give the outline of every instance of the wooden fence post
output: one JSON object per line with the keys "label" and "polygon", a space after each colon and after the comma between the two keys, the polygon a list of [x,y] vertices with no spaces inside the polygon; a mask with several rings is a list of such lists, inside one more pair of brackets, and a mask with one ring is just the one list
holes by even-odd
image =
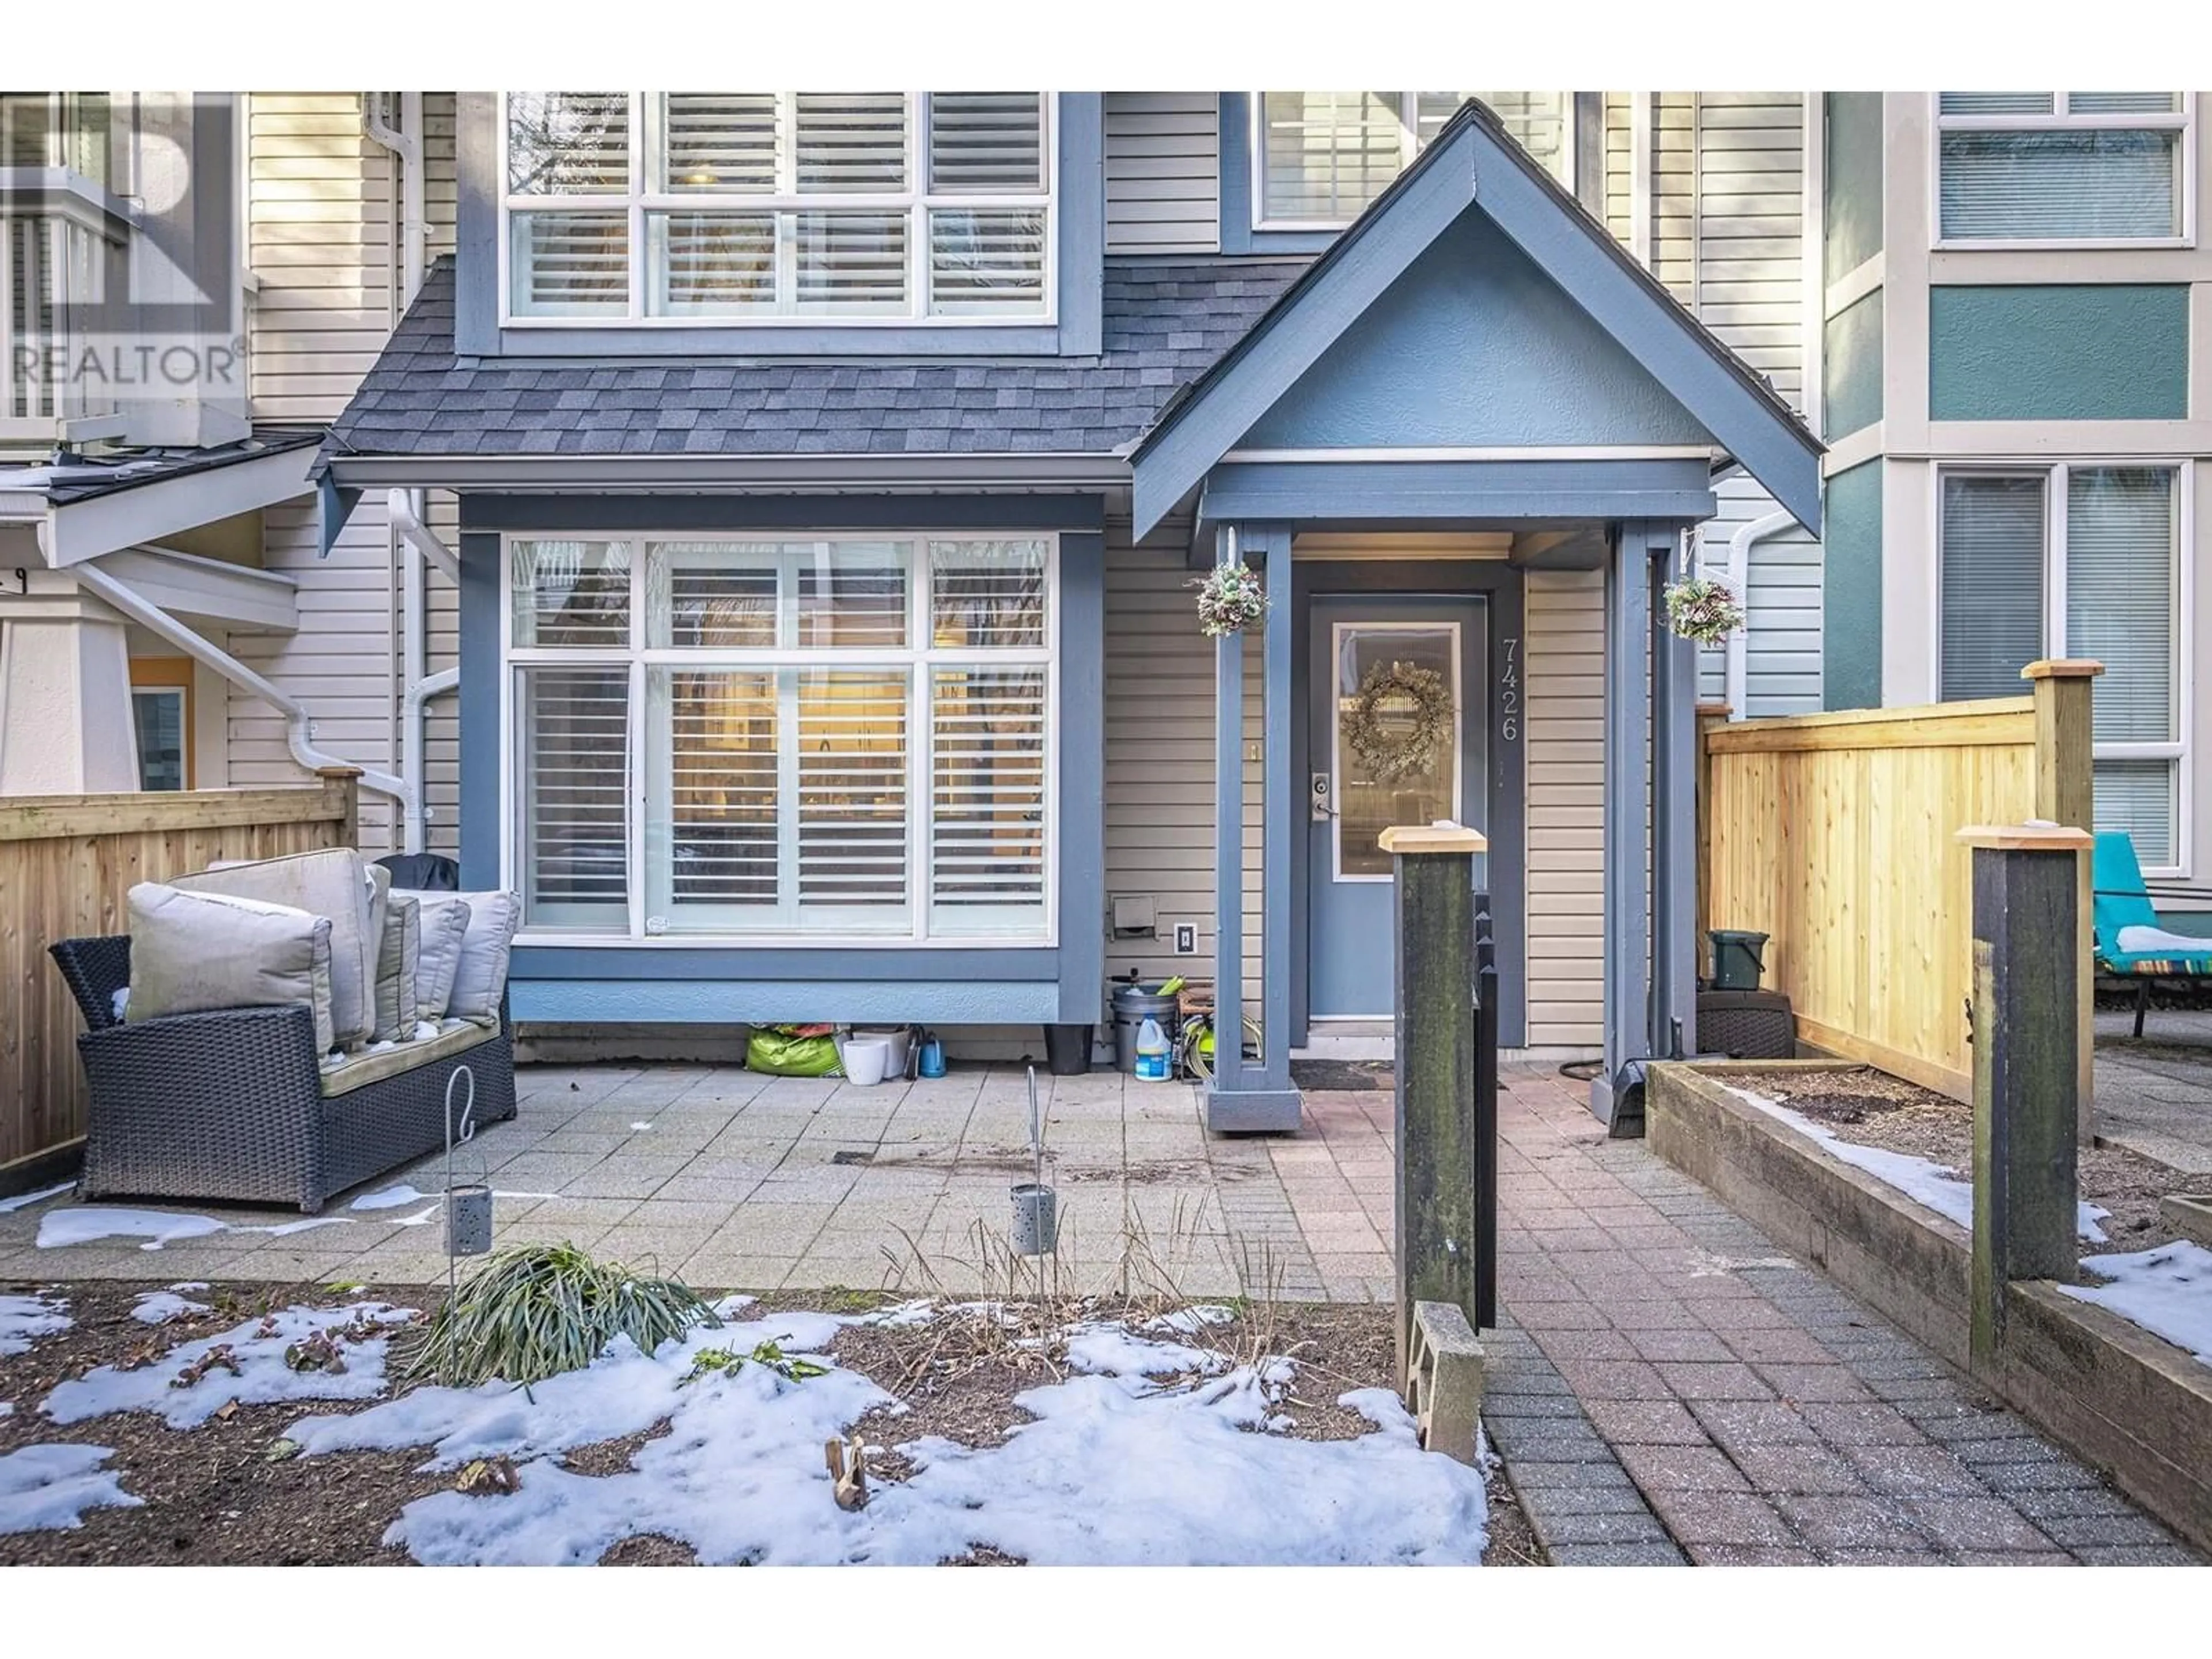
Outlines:
{"label": "wooden fence post", "polygon": [[[2043,659],[2027,665],[2021,676],[2032,683],[2035,725],[2034,817],[2060,825],[2089,830],[2094,825],[2093,740],[2093,681],[2105,671],[2101,663],[2087,659]],[[2077,1139],[2086,1146],[2093,1138],[2094,1113],[2094,1061],[2093,858],[2086,851],[2079,856],[2076,902],[2078,975],[2075,1016],[2079,1026]]]}
{"label": "wooden fence post", "polygon": [[1974,1130],[1971,1355],[1977,1365],[1994,1360],[2002,1338],[2007,1284],[2019,1279],[2070,1279],[2077,1265],[2077,1055],[2081,1031],[2074,1018],[2081,965],[2076,954],[2076,866],[2092,844],[2088,832],[2071,827],[2035,826],[1961,829],[1956,838],[1972,848]]}
{"label": "wooden fence post", "polygon": [[319,768],[316,775],[322,781],[326,793],[337,792],[339,837],[335,845],[356,849],[359,844],[358,789],[362,769],[343,766]]}
{"label": "wooden fence post", "polygon": [[1475,1141],[1475,938],[1473,858],[1488,845],[1480,832],[1455,825],[1392,827],[1381,832],[1380,847],[1394,857],[1395,973],[1395,1356],[1400,1377],[1407,1375],[1413,1305],[1418,1302],[1447,1302],[1473,1319],[1477,1304],[1478,1152]]}
{"label": "wooden fence post", "polygon": [[1706,959],[1711,929],[1714,926],[1711,909],[1711,876],[1712,842],[1711,734],[1715,728],[1728,724],[1732,707],[1725,702],[1700,702],[1696,708],[1695,824],[1696,884],[1695,926],[1697,958],[1701,974],[1710,974],[1711,965]]}

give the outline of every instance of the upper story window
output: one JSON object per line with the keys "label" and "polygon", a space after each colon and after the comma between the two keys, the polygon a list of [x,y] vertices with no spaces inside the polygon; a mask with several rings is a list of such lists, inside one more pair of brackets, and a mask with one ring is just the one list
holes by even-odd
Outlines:
{"label": "upper story window", "polygon": [[719,93],[556,92],[504,95],[505,320],[521,324],[1048,321],[1052,316],[1054,222],[1048,94],[1039,93]]}
{"label": "upper story window", "polygon": [[2136,243],[2185,241],[2191,234],[2190,200],[2192,98],[2176,92],[1946,92],[1937,94],[1938,161],[1937,240],[1944,244]]}
{"label": "upper story window", "polygon": [[1254,94],[1254,224],[1259,229],[1330,229],[1349,223],[1413,160],[1468,97],[1480,97],[1498,113],[1510,135],[1558,177],[1568,176],[1571,94],[1553,92],[1287,92]]}

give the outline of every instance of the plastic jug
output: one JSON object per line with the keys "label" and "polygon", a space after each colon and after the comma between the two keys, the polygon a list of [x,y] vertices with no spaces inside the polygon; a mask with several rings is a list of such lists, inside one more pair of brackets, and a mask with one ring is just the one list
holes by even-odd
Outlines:
{"label": "plastic jug", "polygon": [[1170,1054],[1169,1041],[1158,1019],[1147,1016],[1138,1030],[1133,1075],[1137,1079],[1146,1081],[1164,1081],[1169,1079]]}
{"label": "plastic jug", "polygon": [[946,1064],[941,1042],[933,1032],[926,1036],[920,1048],[918,1071],[921,1077],[926,1079],[939,1079],[946,1076]]}

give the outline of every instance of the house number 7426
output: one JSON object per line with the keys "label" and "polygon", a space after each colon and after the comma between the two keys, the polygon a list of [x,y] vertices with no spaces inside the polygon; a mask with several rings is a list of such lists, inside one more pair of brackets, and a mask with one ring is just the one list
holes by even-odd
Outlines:
{"label": "house number 7426", "polygon": [[1503,640],[1502,664],[1498,681],[1498,691],[1501,738],[1509,743],[1517,741],[1522,714],[1521,685],[1518,670],[1517,638],[1509,637]]}

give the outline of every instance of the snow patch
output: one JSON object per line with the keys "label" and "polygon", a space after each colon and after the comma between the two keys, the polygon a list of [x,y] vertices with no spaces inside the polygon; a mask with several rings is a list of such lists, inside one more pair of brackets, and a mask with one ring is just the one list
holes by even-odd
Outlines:
{"label": "snow patch", "polygon": [[140,1507],[144,1500],[123,1491],[118,1474],[98,1467],[114,1454],[109,1447],[58,1443],[29,1445],[0,1456],[0,1534],[81,1528],[82,1512],[94,1507]]}
{"label": "snow patch", "polygon": [[141,1293],[131,1310],[131,1316],[141,1323],[157,1326],[193,1315],[210,1311],[209,1304],[191,1300],[175,1293],[173,1290]]}
{"label": "snow patch", "polygon": [[27,1352],[35,1339],[70,1329],[74,1322],[66,1313],[67,1300],[33,1295],[0,1295],[0,1358]]}
{"label": "snow patch", "polygon": [[2191,1242],[2178,1242],[2141,1252],[2082,1257],[2081,1266],[2106,1282],[2092,1286],[2058,1286],[2063,1294],[2101,1306],[2191,1353],[2200,1362],[2212,1366],[2212,1250]]}
{"label": "snow patch", "polygon": [[1235,1317],[1233,1310],[1218,1304],[1200,1304],[1158,1316],[1145,1322],[1140,1328],[1146,1331],[1165,1332],[1182,1335],[1194,1335],[1206,1328],[1230,1322]]}
{"label": "snow patch", "polygon": [[654,1127],[650,1121],[633,1121],[629,1126],[631,1132],[645,1132],[649,1131]]}
{"label": "snow patch", "polygon": [[419,1202],[429,1196],[410,1184],[402,1183],[356,1199],[349,1207],[357,1211],[371,1211],[398,1207],[404,1205]]}
{"label": "snow patch", "polygon": [[167,1243],[224,1231],[226,1224],[204,1216],[118,1208],[73,1206],[51,1212],[42,1218],[36,1243],[39,1249],[52,1249],[94,1242],[111,1237],[143,1237],[141,1249],[160,1250]]}
{"label": "snow patch", "polygon": [[70,1191],[75,1185],[74,1182],[66,1182],[49,1188],[20,1194],[0,1200],[0,1213],[12,1212]]}
{"label": "snow patch", "polygon": [[1157,1342],[1137,1336],[1118,1323],[1101,1322],[1080,1324],[1069,1329],[1066,1338],[1068,1363],[1077,1371],[1121,1378],[1142,1378],[1188,1374],[1211,1375],[1225,1368],[1226,1361],[1222,1355],[1175,1343]]}
{"label": "snow patch", "polygon": [[[1972,1184],[1955,1170],[1923,1158],[1844,1140],[1832,1129],[1770,1098],[1731,1085],[1723,1084],[1730,1094],[1820,1141],[1832,1154],[1893,1187],[1970,1231],[1972,1226]],[[2083,1201],[2077,1206],[2078,1237],[2094,1244],[2107,1242],[2100,1223],[2111,1216],[2108,1209]]]}
{"label": "snow patch", "polygon": [[[196,1428],[232,1400],[246,1405],[331,1399],[352,1401],[374,1398],[384,1392],[387,1336],[377,1334],[357,1342],[339,1340],[346,1367],[343,1371],[294,1370],[284,1361],[289,1346],[319,1331],[336,1331],[359,1320],[380,1328],[403,1324],[413,1311],[380,1302],[355,1302],[340,1308],[288,1307],[261,1320],[250,1320],[226,1333],[181,1344],[152,1364],[128,1371],[110,1364],[58,1385],[42,1403],[42,1412],[55,1423],[67,1425],[116,1412],[143,1411],[161,1415],[172,1429]],[[238,1373],[215,1364],[188,1386],[176,1387],[188,1366],[227,1346]]]}

